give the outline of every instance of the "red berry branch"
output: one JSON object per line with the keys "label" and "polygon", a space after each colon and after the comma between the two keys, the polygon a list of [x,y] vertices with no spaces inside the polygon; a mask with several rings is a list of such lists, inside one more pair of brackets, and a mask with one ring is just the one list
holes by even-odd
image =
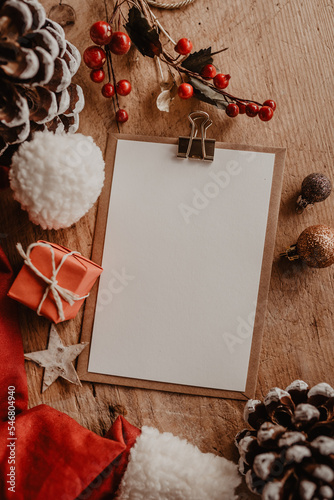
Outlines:
{"label": "red berry branch", "polygon": [[[131,91],[131,86],[130,82],[124,79],[116,82],[115,74],[112,61],[111,54],[120,55],[126,54],[129,50],[131,46],[131,40],[127,34],[119,31],[113,32],[111,25],[106,21],[98,21],[91,26],[90,33],[91,40],[97,45],[88,47],[84,52],[83,57],[85,64],[92,69],[90,76],[92,81],[96,83],[102,83],[105,79],[105,73],[102,66],[107,62],[108,78],[108,82],[103,85],[101,91],[104,98],[114,98],[116,94],[116,104],[114,100],[115,117],[118,123],[125,123],[128,119],[128,114],[124,109],[120,109],[118,96],[127,96]],[[103,44],[104,49],[100,48]]]}
{"label": "red berry branch", "polygon": [[[231,79],[230,74],[217,73],[217,69],[213,62],[213,56],[223,52],[226,48],[212,53],[211,47],[194,52],[192,42],[187,38],[182,38],[176,43],[160,23],[150,8],[146,0],[117,0],[109,20],[105,0],[106,14],[107,21],[99,21],[93,24],[90,30],[90,36],[95,45],[88,47],[84,52],[83,58],[86,65],[92,70],[90,76],[93,82],[102,83],[106,76],[103,67],[106,62],[108,71],[108,82],[102,86],[102,95],[106,98],[112,98],[117,122],[122,124],[128,120],[128,112],[120,108],[119,97],[127,96],[131,91],[131,83],[127,80],[122,79],[117,82],[113,64],[112,55],[121,56],[128,53],[132,42],[144,56],[156,59],[159,65],[162,77],[162,91],[157,101],[158,108],[167,111],[175,93],[182,99],[189,99],[193,97],[225,110],[227,116],[233,118],[240,114],[244,114],[252,118],[258,115],[261,121],[269,121],[273,117],[276,106],[275,100],[267,100],[262,103],[252,100],[237,97],[226,91]],[[169,83],[164,82],[161,62],[168,67]],[[121,18],[125,21],[124,27],[127,33],[120,30]],[[126,7],[127,11],[127,18],[123,11]]]}

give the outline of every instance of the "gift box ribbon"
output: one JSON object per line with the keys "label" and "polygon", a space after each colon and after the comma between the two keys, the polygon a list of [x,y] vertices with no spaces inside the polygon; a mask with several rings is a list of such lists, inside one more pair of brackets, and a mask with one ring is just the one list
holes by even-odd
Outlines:
{"label": "gift box ribbon", "polygon": [[[71,305],[73,305],[75,301],[80,301],[88,297],[90,295],[79,296],[71,291],[58,285],[57,275],[65,261],[69,257],[76,254],[80,256],[80,253],[76,251],[71,251],[63,256],[58,267],[56,267],[55,258],[55,253],[53,248],[50,244],[43,242],[32,243],[27,249],[25,253],[22,246],[19,242],[16,247],[21,256],[24,260],[24,263],[39,277],[48,285],[37,309],[37,314],[41,316],[41,309],[46,298],[50,292],[52,292],[58,311],[61,321],[65,321],[65,317],[61,298]],[[46,247],[51,251],[52,274],[50,278],[44,275],[32,262],[30,258],[30,254],[34,247],[39,247]]]}

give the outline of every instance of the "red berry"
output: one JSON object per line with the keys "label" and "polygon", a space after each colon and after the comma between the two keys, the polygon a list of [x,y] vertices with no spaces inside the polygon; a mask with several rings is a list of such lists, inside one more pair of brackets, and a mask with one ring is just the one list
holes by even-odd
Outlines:
{"label": "red berry", "polygon": [[234,103],[229,103],[226,109],[226,114],[230,117],[236,117],[239,113],[239,109],[238,105]]}
{"label": "red berry", "polygon": [[110,83],[107,83],[103,86],[101,91],[103,96],[106,98],[110,98],[114,96],[115,94],[115,89],[113,85],[109,82]]}
{"label": "red berry", "polygon": [[116,113],[116,118],[117,122],[121,123],[125,123],[128,119],[129,117],[127,111],[123,109],[119,109]]}
{"label": "red berry", "polygon": [[272,108],[274,112],[276,109],[276,102],[273,100],[266,100],[263,104],[263,106],[268,106]]}
{"label": "red berry", "polygon": [[240,102],[237,103],[237,104],[239,108],[239,114],[245,114],[246,112],[246,105],[244,103]]}
{"label": "red berry", "polygon": [[211,79],[215,77],[216,75],[216,67],[211,64],[207,64],[206,67],[205,65],[201,71],[201,76],[206,79]]}
{"label": "red berry", "polygon": [[224,89],[228,86],[230,78],[231,78],[229,74],[225,75],[220,73],[215,76],[213,81],[216,88],[223,90]]}
{"label": "red berry", "polygon": [[117,55],[121,55],[126,54],[129,50],[131,46],[131,41],[129,37],[126,33],[122,32],[114,32],[112,36],[111,40],[109,44],[110,51]]}
{"label": "red berry", "polygon": [[192,85],[191,85],[187,83],[182,83],[178,88],[178,96],[183,99],[188,99],[192,97],[194,92]]}
{"label": "red berry", "polygon": [[104,64],[106,59],[106,55],[104,51],[101,47],[95,46],[91,46],[87,48],[86,48],[83,54],[84,63],[90,68],[93,69],[100,69],[103,65]]}
{"label": "red berry", "polygon": [[263,106],[259,111],[258,116],[259,114],[259,118],[263,121],[270,121],[273,116],[274,112],[272,108],[268,106]]}
{"label": "red berry", "polygon": [[110,41],[112,36],[112,29],[109,23],[108,23],[104,21],[98,21],[93,24],[90,29],[90,36],[93,42],[97,45],[105,45],[109,44]]}
{"label": "red berry", "polygon": [[185,55],[189,54],[192,50],[193,46],[191,41],[189,39],[185,38],[181,38],[177,43],[174,49],[175,49],[176,52],[181,55]]}
{"label": "red berry", "polygon": [[131,91],[131,83],[127,80],[121,80],[117,83],[116,87],[116,91],[118,95],[124,96],[128,95]]}
{"label": "red berry", "polygon": [[258,114],[259,110],[259,106],[257,104],[253,103],[248,103],[246,107],[246,115],[250,117],[254,117]]}
{"label": "red berry", "polygon": [[105,76],[105,72],[101,69],[91,70],[90,76],[91,80],[96,83],[100,83],[104,80]]}

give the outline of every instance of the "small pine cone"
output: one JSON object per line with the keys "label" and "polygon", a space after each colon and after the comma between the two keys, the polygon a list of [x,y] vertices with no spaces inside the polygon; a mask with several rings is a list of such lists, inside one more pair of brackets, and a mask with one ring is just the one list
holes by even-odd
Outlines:
{"label": "small pine cone", "polygon": [[262,402],[258,400],[249,400],[245,406],[244,419],[252,428],[240,431],[235,439],[235,443],[240,453],[239,470],[245,477],[248,488],[254,493],[261,495],[263,500],[334,500],[334,390],[326,383],[319,384],[310,389],[305,382],[298,380],[291,384],[284,390],[277,388],[272,388]]}
{"label": "small pine cone", "polygon": [[79,86],[70,82],[80,66],[81,56],[76,47],[66,40],[64,30],[60,25],[46,17],[44,7],[36,0],[0,0],[0,84],[1,88],[0,103],[0,155],[11,145],[18,144],[30,138],[33,131],[46,130],[72,132],[78,129],[78,115],[84,107],[83,92]]}

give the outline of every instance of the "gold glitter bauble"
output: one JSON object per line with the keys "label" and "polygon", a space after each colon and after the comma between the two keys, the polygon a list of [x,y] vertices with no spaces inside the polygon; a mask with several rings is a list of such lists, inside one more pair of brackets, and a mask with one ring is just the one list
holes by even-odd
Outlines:
{"label": "gold glitter bauble", "polygon": [[318,268],[324,268],[334,264],[334,230],[328,226],[322,225],[315,225],[307,228],[302,232],[297,241],[296,248],[299,257],[305,261],[308,266]]}

